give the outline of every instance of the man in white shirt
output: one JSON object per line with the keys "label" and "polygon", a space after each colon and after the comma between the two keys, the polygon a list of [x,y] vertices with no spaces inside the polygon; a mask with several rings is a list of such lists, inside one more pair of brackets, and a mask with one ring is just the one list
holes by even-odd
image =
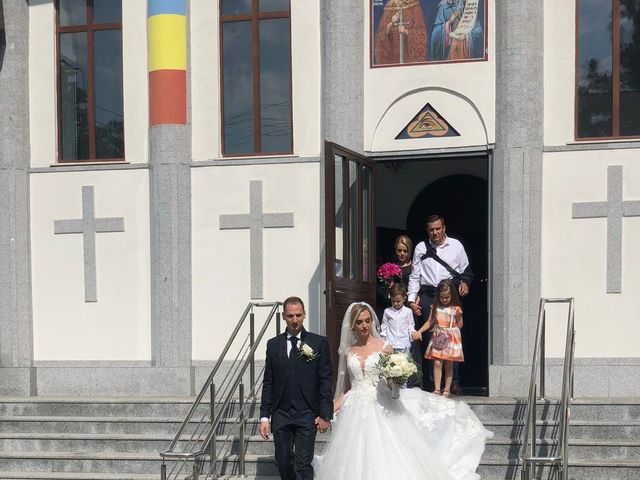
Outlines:
{"label": "man in white shirt", "polygon": [[[427,321],[436,290],[437,285],[443,280],[450,279],[458,286],[458,292],[461,298],[468,295],[470,285],[473,279],[473,274],[469,267],[469,261],[465,250],[461,242],[446,235],[446,227],[443,216],[431,215],[427,219],[428,242],[420,242],[415,248],[413,257],[412,270],[409,280],[408,291],[408,298],[409,306],[418,319],[416,323],[417,330]],[[426,360],[423,359],[424,388],[428,385],[432,372]],[[429,339],[429,335],[424,335],[421,344],[421,349],[423,358]],[[458,384],[458,368],[454,368],[454,385]],[[420,305],[414,303],[420,294]]]}
{"label": "man in white shirt", "polygon": [[329,427],[333,414],[332,387],[332,371],[329,346],[326,338],[307,331],[302,327],[306,314],[303,301],[298,297],[289,297],[283,303],[283,313],[287,327],[285,332],[269,340],[267,346],[260,412],[260,433],[263,439],[268,440],[272,431],[274,440],[275,460],[282,480],[313,480],[313,462],[316,432],[324,433]]}

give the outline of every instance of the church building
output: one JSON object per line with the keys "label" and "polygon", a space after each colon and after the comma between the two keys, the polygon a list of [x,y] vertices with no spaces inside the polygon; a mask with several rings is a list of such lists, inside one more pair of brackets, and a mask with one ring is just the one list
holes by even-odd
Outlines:
{"label": "church building", "polygon": [[[179,396],[196,393],[249,302],[273,302],[295,294],[306,302],[308,329],[326,335],[335,349],[344,310],[351,301],[376,302],[377,266],[393,258],[393,239],[405,233],[416,243],[426,238],[426,219],[431,213],[444,216],[448,235],[463,242],[476,276],[465,303],[463,338],[466,360],[461,372],[465,394],[523,397],[527,393],[540,298],[575,298],[575,395],[600,397],[640,395],[640,275],[640,136],[640,2],[636,0],[499,1],[475,0],[0,0],[0,395]],[[547,314],[546,349],[550,392],[562,373],[567,311],[554,305]]]}

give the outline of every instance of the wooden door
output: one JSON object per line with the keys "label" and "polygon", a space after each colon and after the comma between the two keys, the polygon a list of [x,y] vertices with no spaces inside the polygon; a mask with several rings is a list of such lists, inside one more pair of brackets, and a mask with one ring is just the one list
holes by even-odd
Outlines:
{"label": "wooden door", "polygon": [[369,159],[330,142],[325,142],[325,208],[326,227],[325,231],[326,259],[326,306],[327,318],[326,329],[334,361],[337,357],[337,348],[339,344],[342,319],[350,303],[357,301],[364,301],[374,306],[376,282],[374,188],[374,163]]}

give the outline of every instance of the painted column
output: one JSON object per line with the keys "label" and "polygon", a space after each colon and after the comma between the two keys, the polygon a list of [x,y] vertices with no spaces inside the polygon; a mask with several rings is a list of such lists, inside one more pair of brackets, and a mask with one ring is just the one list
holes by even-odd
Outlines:
{"label": "painted column", "polygon": [[188,61],[187,29],[188,21],[186,0],[148,0],[148,55],[149,77],[150,153],[151,283],[152,355],[157,367],[179,368],[170,378],[175,378],[177,391],[185,387],[179,382],[190,379],[191,353],[191,208],[190,204],[191,190],[190,170],[191,152],[191,131],[187,115],[188,83],[187,67]]}
{"label": "painted column", "polygon": [[528,0],[515,0],[507,2],[495,2],[496,14],[496,142],[492,176],[492,260],[492,364],[490,368],[490,391],[492,395],[526,395],[541,287],[541,204],[543,133],[543,4]]}
{"label": "painted column", "polygon": [[3,10],[4,29],[0,26],[0,395],[24,395],[35,394],[35,384],[32,366],[33,354],[30,256],[29,201],[29,165],[30,161],[28,69],[29,37],[29,5],[23,0],[3,0],[0,5]]}
{"label": "painted column", "polygon": [[321,2],[322,74],[322,130],[323,140],[334,142],[357,152],[363,152],[364,138],[364,48],[364,2],[349,2],[342,0],[326,0]]}

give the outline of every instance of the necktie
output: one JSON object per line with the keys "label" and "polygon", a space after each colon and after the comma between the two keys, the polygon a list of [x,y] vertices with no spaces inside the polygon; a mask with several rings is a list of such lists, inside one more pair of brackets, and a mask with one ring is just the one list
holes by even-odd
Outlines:
{"label": "necktie", "polygon": [[299,352],[297,344],[299,339],[295,336],[292,336],[288,338],[291,343],[291,349],[289,353],[289,359],[292,360],[296,358],[297,358]]}

